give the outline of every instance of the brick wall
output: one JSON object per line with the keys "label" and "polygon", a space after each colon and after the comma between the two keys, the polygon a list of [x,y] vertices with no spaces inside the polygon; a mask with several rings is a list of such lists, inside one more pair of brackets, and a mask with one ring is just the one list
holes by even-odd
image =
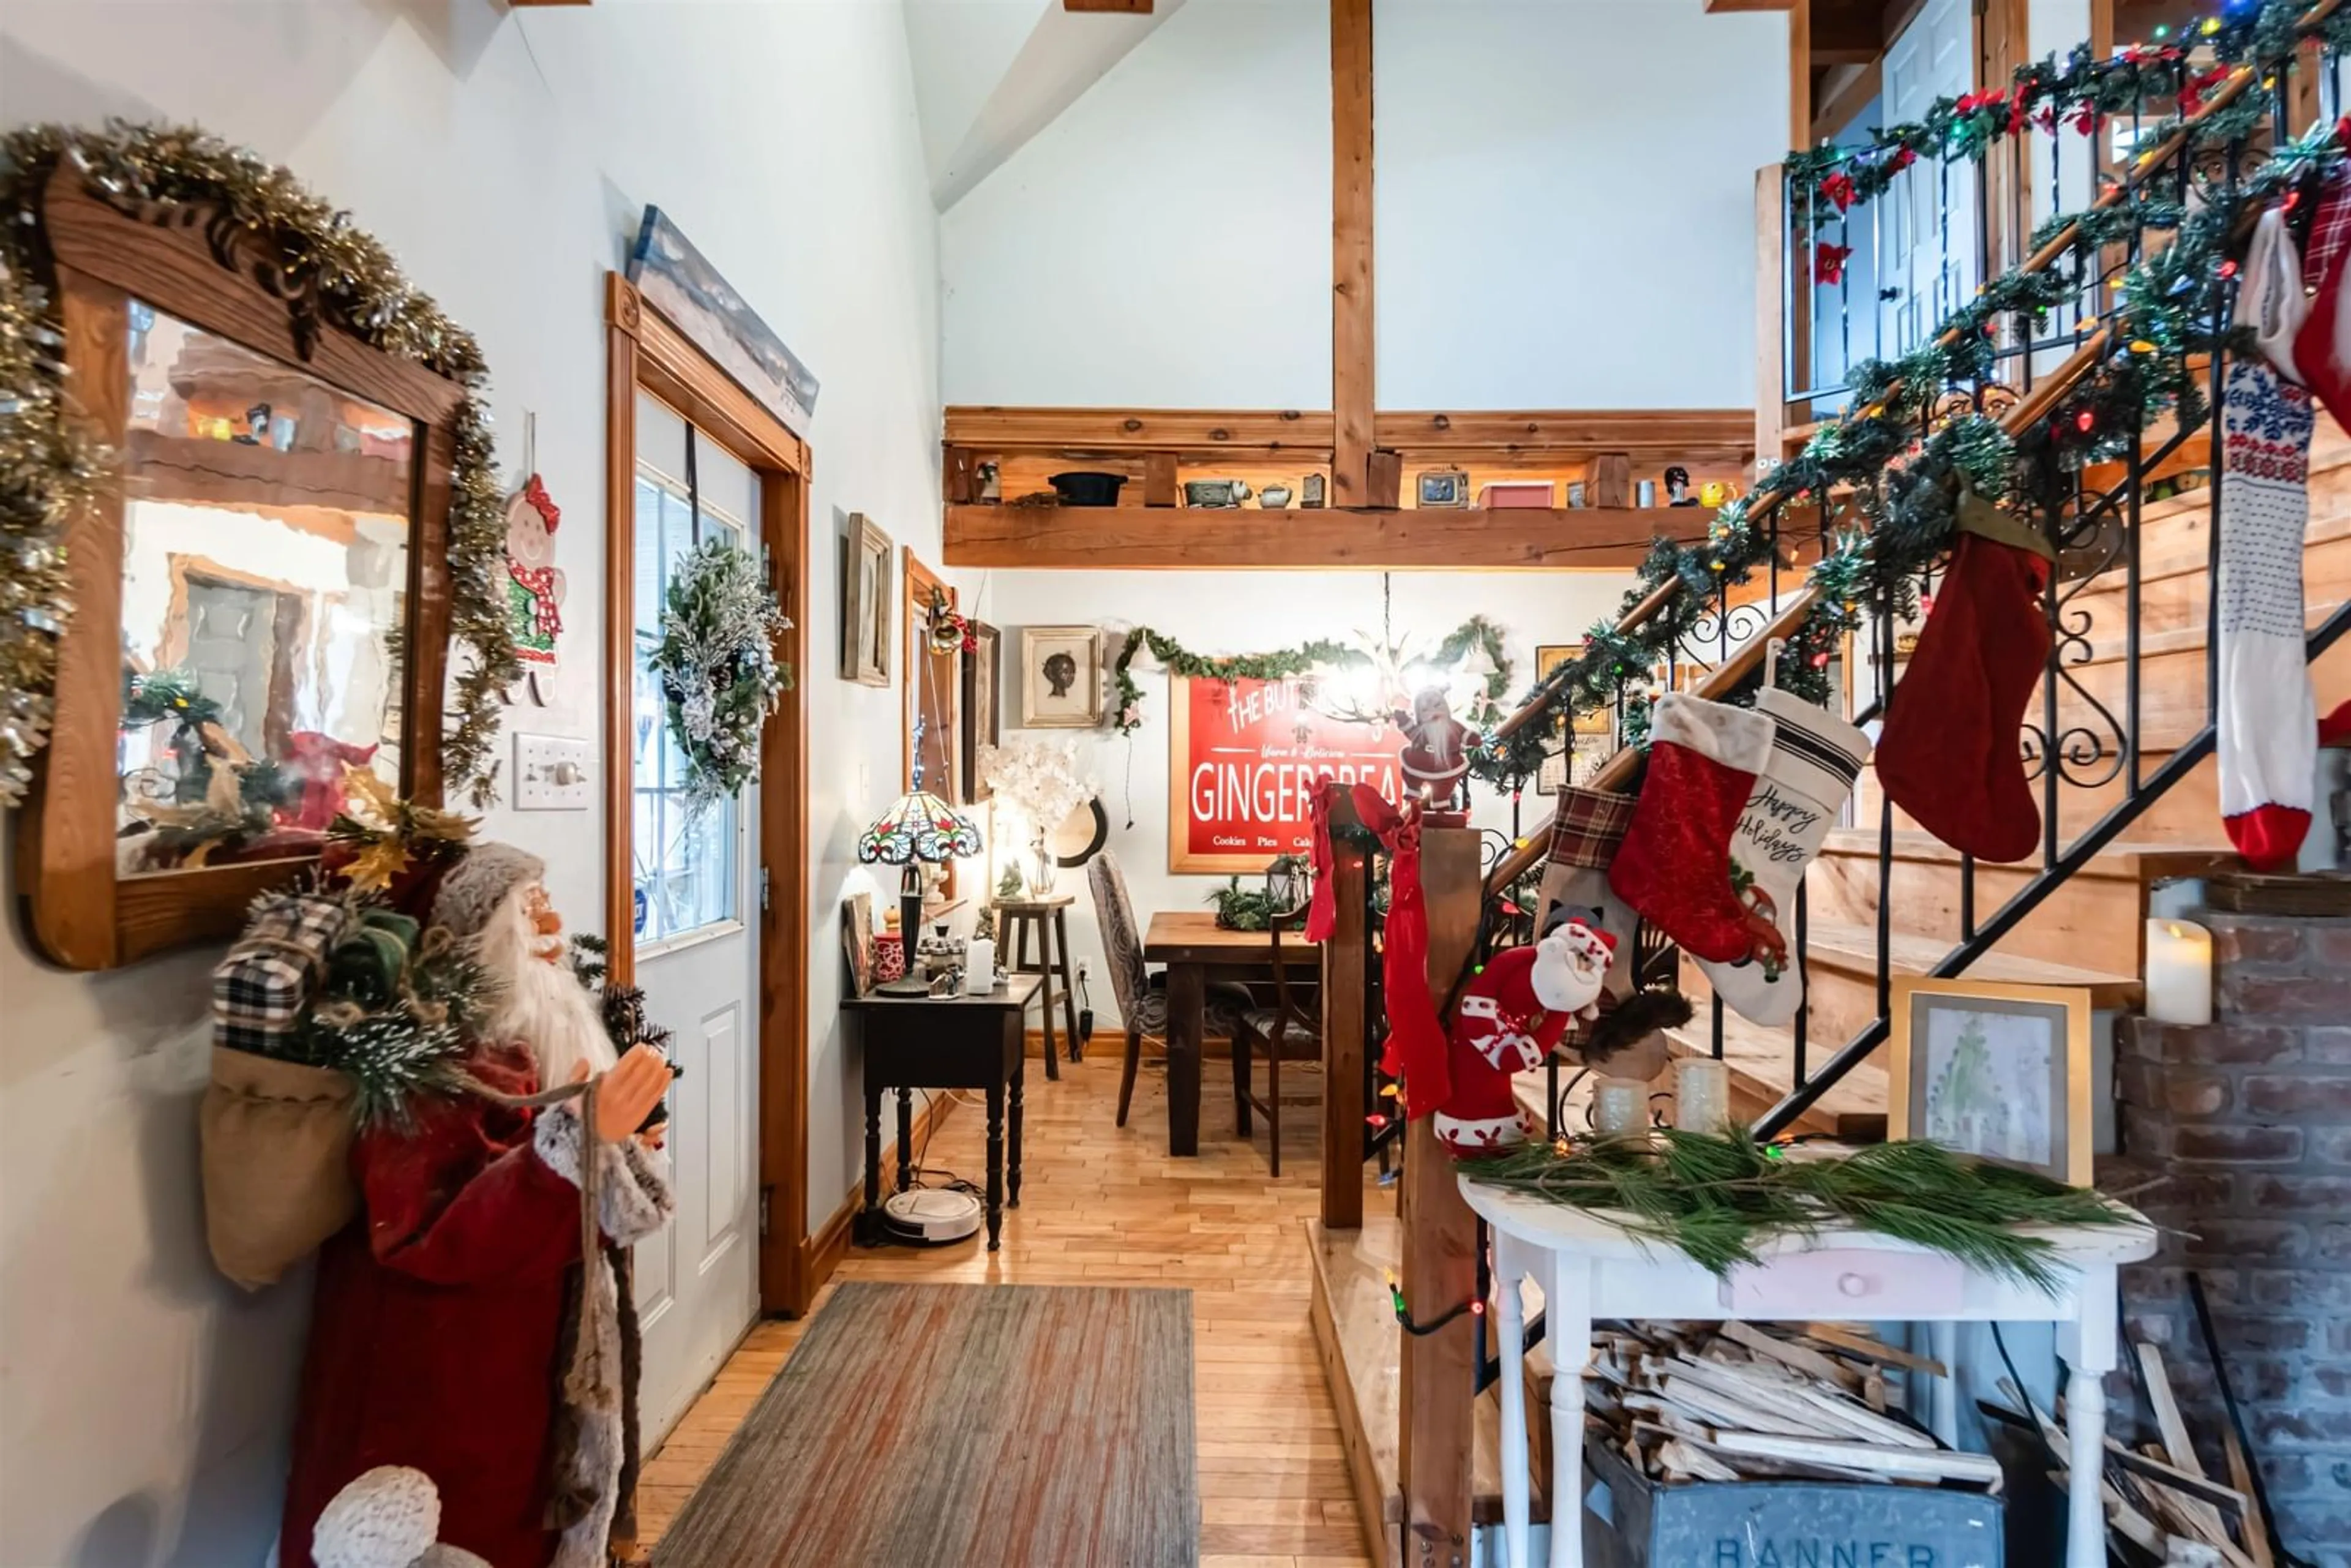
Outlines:
{"label": "brick wall", "polygon": [[2160,1344],[2199,1440],[2213,1439],[2207,1464],[2218,1463],[2219,1404],[2186,1291],[2189,1271],[2202,1275],[2232,1387],[2244,1411],[2285,1543],[2329,1568],[2351,1568],[2351,920],[2292,920],[2208,912],[2194,916],[2214,932],[2218,995],[2214,1024],[2184,1029],[2132,1018],[2121,1023],[2115,1066],[2122,1155],[2101,1166],[2101,1186],[2113,1192],[2161,1177],[2132,1200],[2172,1232],[2148,1264],[2125,1271],[2124,1289],[2130,1335]]}

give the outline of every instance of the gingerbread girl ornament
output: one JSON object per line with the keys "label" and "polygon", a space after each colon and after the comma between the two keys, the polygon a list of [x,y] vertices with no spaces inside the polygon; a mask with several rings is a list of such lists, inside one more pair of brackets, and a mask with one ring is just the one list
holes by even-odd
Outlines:
{"label": "gingerbread girl ornament", "polygon": [[505,548],[510,627],[517,654],[525,667],[525,688],[533,702],[545,706],[549,697],[541,681],[551,675],[557,658],[557,640],[562,629],[561,607],[566,594],[566,578],[556,560],[555,538],[561,514],[538,475],[533,474],[507,502]]}

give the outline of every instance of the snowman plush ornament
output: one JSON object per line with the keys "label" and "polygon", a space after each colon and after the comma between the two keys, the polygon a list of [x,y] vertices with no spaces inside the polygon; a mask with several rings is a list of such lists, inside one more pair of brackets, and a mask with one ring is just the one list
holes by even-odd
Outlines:
{"label": "snowman plush ornament", "polygon": [[1540,1066],[1573,1024],[1595,1018],[1614,948],[1614,936],[1571,919],[1534,945],[1510,948],[1491,958],[1466,986],[1448,1032],[1449,1093],[1434,1115],[1437,1136],[1457,1157],[1491,1155],[1522,1141],[1531,1130],[1511,1087],[1514,1074]]}

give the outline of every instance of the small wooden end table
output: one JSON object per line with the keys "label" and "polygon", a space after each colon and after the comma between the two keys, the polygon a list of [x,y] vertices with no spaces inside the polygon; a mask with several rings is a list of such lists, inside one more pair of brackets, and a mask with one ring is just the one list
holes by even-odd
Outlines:
{"label": "small wooden end table", "polygon": [[[898,1165],[894,1190],[904,1191],[914,1180],[911,1143],[912,1097],[914,1089],[982,1089],[987,1103],[987,1225],[988,1250],[998,1249],[1003,1207],[1019,1206],[1025,1062],[1024,1012],[1043,981],[1035,975],[1007,975],[988,994],[935,997],[872,995],[843,1000],[842,1008],[862,1019],[866,1171],[863,1208],[855,1222],[854,1239],[862,1246],[883,1242],[881,1107],[884,1090],[897,1091]],[[1008,1105],[1009,1164],[1006,1161],[1006,1124]]]}
{"label": "small wooden end table", "polygon": [[[1049,1080],[1060,1078],[1054,1032],[1055,976],[1058,970],[1069,1061],[1081,1061],[1073,983],[1071,979],[1066,915],[1075,894],[1061,894],[1041,898],[998,900],[995,905],[999,920],[998,954],[1008,973],[1038,975],[1043,978],[1040,1012],[1046,1070]],[[1028,956],[1030,930],[1037,936],[1040,959],[1032,966]]]}

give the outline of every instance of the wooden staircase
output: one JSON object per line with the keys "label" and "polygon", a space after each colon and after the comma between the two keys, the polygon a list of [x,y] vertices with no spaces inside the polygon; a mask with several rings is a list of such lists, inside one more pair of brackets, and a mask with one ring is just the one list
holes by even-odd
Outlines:
{"label": "wooden staircase", "polygon": [[[2138,1006],[2149,892],[2161,880],[2199,876],[2235,863],[2220,820],[2216,762],[2208,757],[2131,825],[2127,841],[2106,846],[1963,973],[1988,981],[2085,987],[2099,1009],[2127,1011]],[[2202,490],[2143,507],[2140,526],[2140,777],[2150,775],[2204,727],[2210,493]],[[1876,991],[1883,795],[1865,768],[1849,816],[1858,826],[1835,829],[1807,874],[1807,1063],[1813,1068],[1880,1014]],[[1895,976],[1929,973],[1965,936],[1962,859],[1898,810],[1892,812],[1883,897],[1889,907],[1888,971]],[[2324,418],[2313,450],[2312,515],[2304,552],[2306,620],[2314,628],[2351,597],[2351,438]],[[2067,607],[2086,616],[2084,657],[2068,667],[2118,721],[2126,711],[2127,574],[2119,560],[2083,587]],[[1725,1009],[1721,1038],[1739,1113],[1758,1116],[1796,1085],[1794,1030],[1754,1026]],[[1886,1081],[1880,1049],[1796,1122],[1795,1130],[1866,1136],[1883,1128]],[[2067,845],[2125,796],[2126,774],[2105,783],[2058,789],[2059,844]],[[1979,922],[2030,883],[2040,871],[2039,857],[2017,865],[1974,864],[1973,915]],[[1683,960],[1680,978],[1698,1015],[1670,1037],[1677,1054],[1713,1052],[1711,990],[1695,961]],[[2351,646],[2336,646],[2312,663],[2320,713],[2351,697]],[[2060,685],[2059,727],[2101,723],[2095,710]],[[2036,694],[2027,719],[2043,712]]]}

